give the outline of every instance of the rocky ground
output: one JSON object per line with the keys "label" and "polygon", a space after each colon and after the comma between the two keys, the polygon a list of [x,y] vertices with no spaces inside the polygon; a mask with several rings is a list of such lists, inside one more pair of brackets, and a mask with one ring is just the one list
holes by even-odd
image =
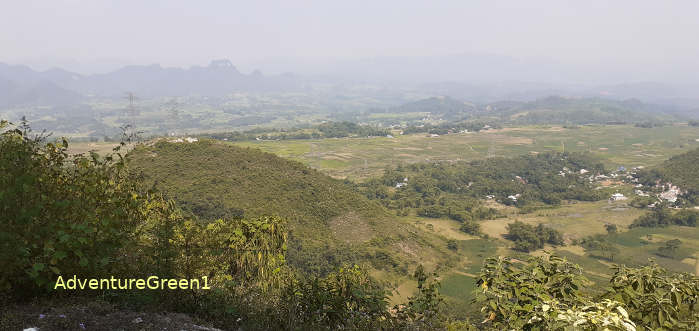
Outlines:
{"label": "rocky ground", "polygon": [[215,331],[220,329],[214,328],[185,314],[158,312],[141,312],[125,310],[103,301],[94,299],[71,299],[65,300],[38,301],[29,303],[16,304],[0,307],[0,330],[47,330],[174,330]]}

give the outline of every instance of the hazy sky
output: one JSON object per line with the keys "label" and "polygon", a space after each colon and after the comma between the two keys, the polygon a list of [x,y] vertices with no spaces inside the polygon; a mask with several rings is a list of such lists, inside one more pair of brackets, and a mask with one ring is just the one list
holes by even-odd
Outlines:
{"label": "hazy sky", "polygon": [[472,1],[409,0],[373,1],[292,0],[282,1],[232,1],[70,0],[0,0],[0,61],[31,64],[40,67],[59,65],[82,71],[107,70],[122,64],[136,63],[140,64],[157,63],[170,66],[186,66],[208,63],[211,59],[228,58],[245,70],[272,61],[287,58],[311,60],[350,59],[383,56],[417,56],[477,53],[499,54],[519,58],[539,58],[570,64],[622,64],[628,66],[660,66],[685,71],[699,69],[699,1],[584,0]]}

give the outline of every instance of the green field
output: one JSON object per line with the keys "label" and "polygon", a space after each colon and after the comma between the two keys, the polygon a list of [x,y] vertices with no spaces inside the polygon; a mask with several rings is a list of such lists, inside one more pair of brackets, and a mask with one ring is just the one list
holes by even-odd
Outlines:
{"label": "green field", "polygon": [[584,126],[572,129],[557,127],[534,127],[508,128],[472,133],[451,134],[432,138],[424,134],[400,135],[396,133],[395,138],[378,137],[372,138],[347,138],[302,140],[234,142],[238,145],[259,148],[286,158],[295,159],[335,177],[360,181],[367,178],[381,174],[386,167],[415,162],[472,160],[492,156],[506,156],[551,151],[589,151],[599,158],[609,167],[623,166],[627,167],[656,165],[673,155],[679,154],[699,145],[699,128],[681,125],[647,128],[619,125],[595,126]]}

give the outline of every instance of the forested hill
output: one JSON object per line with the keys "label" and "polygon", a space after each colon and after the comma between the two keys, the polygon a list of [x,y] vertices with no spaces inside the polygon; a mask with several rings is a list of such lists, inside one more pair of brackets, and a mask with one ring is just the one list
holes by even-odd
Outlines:
{"label": "forested hill", "polygon": [[451,120],[460,119],[472,115],[478,108],[473,104],[466,102],[459,101],[449,97],[441,97],[433,97],[412,102],[388,109],[387,112],[402,113],[427,112],[436,117]]}
{"label": "forested hill", "polygon": [[[358,224],[347,224],[351,228],[366,228],[367,233],[377,231],[375,226],[388,216],[383,208],[341,181],[332,178],[295,161],[288,160],[255,149],[243,148],[208,140],[191,143],[184,142],[176,143],[161,140],[153,144],[140,146],[128,154],[129,166],[133,173],[142,176],[145,185],[153,185],[176,201],[181,208],[196,215],[203,220],[240,216],[251,217],[265,215],[276,215],[288,219],[292,231],[290,253],[292,260],[296,248],[304,246],[304,254],[320,253],[333,255],[332,251],[340,249],[333,238],[331,227],[340,219]],[[310,261],[296,261],[304,264]]]}
{"label": "forested hill", "polygon": [[699,148],[674,156],[664,162],[660,165],[654,168],[639,174],[643,183],[651,185],[658,179],[671,183],[678,186],[683,190],[687,191],[687,197],[695,203],[699,203]]}
{"label": "forested hill", "polygon": [[484,116],[498,118],[505,122],[516,124],[540,124],[544,123],[575,124],[633,123],[641,123],[648,122],[655,123],[676,120],[675,116],[671,115],[674,109],[656,105],[646,104],[634,99],[621,101],[597,98],[571,98],[555,96],[528,102],[500,102],[490,105],[489,113]]}
{"label": "forested hill", "polygon": [[394,113],[430,113],[430,117],[435,120],[439,119],[449,121],[465,120],[514,125],[543,124],[606,124],[623,123],[652,125],[681,120],[677,115],[680,111],[672,106],[648,104],[635,99],[619,101],[614,99],[549,96],[544,98],[526,102],[518,101],[502,101],[486,104],[475,104],[461,101],[448,97],[433,97],[408,103],[385,110]]}
{"label": "forested hill", "polygon": [[699,193],[699,147],[686,153],[675,156],[663,163],[661,167],[668,179],[679,185],[681,185],[686,189]]}

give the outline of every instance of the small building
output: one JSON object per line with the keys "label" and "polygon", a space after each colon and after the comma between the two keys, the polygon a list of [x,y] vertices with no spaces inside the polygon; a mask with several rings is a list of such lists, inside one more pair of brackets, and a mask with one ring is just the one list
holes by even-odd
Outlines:
{"label": "small building", "polygon": [[645,191],[639,190],[638,189],[633,192],[636,194],[636,195],[646,197],[650,195],[644,192]]}
{"label": "small building", "polygon": [[610,197],[610,201],[621,201],[629,199],[623,195],[624,194],[619,193],[615,193]]}
{"label": "small building", "polygon": [[659,198],[667,201],[673,203],[677,201],[678,197],[681,193],[681,191],[679,187],[675,186],[670,183],[667,190],[659,194]]}

